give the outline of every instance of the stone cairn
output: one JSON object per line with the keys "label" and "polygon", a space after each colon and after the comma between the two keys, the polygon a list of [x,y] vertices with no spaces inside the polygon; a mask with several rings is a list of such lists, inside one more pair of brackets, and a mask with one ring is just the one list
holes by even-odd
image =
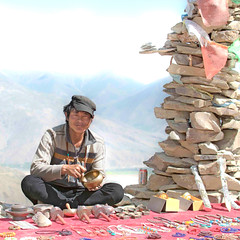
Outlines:
{"label": "stone cairn", "polygon": [[[161,106],[153,108],[156,118],[165,119],[168,125],[165,130],[169,137],[164,141],[158,143],[164,152],[157,152],[148,160],[143,163],[152,170],[146,185],[130,185],[125,187],[125,192],[133,196],[132,202],[136,204],[147,203],[151,196],[163,191],[176,197],[186,192],[196,197],[201,198],[193,175],[190,168],[193,165],[197,165],[199,174],[203,182],[210,202],[217,203],[224,201],[221,182],[219,175],[219,167],[216,160],[220,157],[226,158],[225,170],[228,189],[233,200],[238,199],[240,188],[240,113],[240,93],[238,89],[240,84],[240,74],[233,69],[236,63],[235,53],[228,53],[228,59],[224,68],[211,79],[207,79],[205,74],[201,48],[197,37],[189,34],[184,22],[180,22],[171,28],[173,32],[168,34],[164,47],[157,49],[149,43],[143,45],[141,53],[158,53],[163,56],[167,54],[171,56],[170,66],[167,70],[172,77],[172,81],[164,85],[164,91],[171,96],[165,98]],[[207,32],[211,40],[222,45],[229,46],[239,38],[240,28],[240,6],[229,0],[228,6],[229,16],[227,25],[215,28],[204,26],[197,4],[193,3],[194,8],[191,15],[187,15],[183,18],[195,22]]]}

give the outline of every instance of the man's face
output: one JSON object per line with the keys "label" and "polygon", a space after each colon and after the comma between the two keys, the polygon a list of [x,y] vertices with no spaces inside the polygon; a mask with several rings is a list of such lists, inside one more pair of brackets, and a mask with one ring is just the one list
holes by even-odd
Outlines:
{"label": "man's face", "polygon": [[67,119],[69,123],[69,127],[75,132],[78,133],[82,133],[86,131],[89,127],[92,121],[92,118],[90,114],[86,112],[80,111],[79,112],[74,109],[72,109],[70,113],[69,118]]}

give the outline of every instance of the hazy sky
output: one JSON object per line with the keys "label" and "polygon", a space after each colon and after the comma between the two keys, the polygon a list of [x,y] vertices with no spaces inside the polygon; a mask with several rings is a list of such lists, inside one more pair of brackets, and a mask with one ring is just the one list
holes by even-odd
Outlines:
{"label": "hazy sky", "polygon": [[35,70],[91,76],[101,72],[111,72],[117,75],[132,78],[137,81],[147,83],[151,82],[168,75],[166,69],[169,65],[169,58],[154,54],[139,54],[141,45],[151,41],[157,48],[162,47],[166,40],[167,34],[171,32],[171,27],[181,21],[181,17],[187,4],[187,0],[72,0],[0,0],[0,70],[28,71]]}

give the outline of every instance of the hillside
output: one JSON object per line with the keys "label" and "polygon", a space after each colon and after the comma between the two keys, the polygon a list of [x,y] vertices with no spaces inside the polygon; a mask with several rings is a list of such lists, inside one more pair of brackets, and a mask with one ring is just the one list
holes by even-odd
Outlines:
{"label": "hillside", "polygon": [[[151,157],[155,151],[159,151],[158,141],[165,138],[164,126],[159,119],[155,119],[153,111],[154,106],[160,105],[161,100],[165,96],[160,96],[156,89],[157,83],[149,86],[142,85],[129,80],[120,81],[120,79],[109,76],[101,76],[99,82],[89,79],[84,81],[77,78],[61,78],[53,77],[53,83],[48,87],[38,89],[39,81],[43,81],[44,83],[51,82],[51,75],[46,74],[42,74],[41,78],[32,76],[24,81],[24,76],[19,76],[14,79],[13,74],[8,76],[0,75],[0,90],[1,94],[0,113],[2,117],[0,120],[0,157],[2,165],[15,167],[17,165],[20,167],[28,167],[42,135],[47,128],[51,127],[64,122],[64,117],[62,111],[62,107],[69,102],[71,95],[76,94],[82,94],[90,97],[93,93],[92,99],[97,103],[97,109],[96,116],[92,125],[92,129],[101,135],[106,140],[107,153],[106,168],[118,168],[141,167],[143,161]],[[108,82],[109,86],[104,87]]]}
{"label": "hillside", "polygon": [[0,202],[2,202],[12,204],[17,204],[15,203],[22,204],[31,205],[31,202],[26,198],[22,192],[21,187],[21,181],[25,175],[25,173],[20,171],[16,169],[5,167],[0,166],[1,185],[0,198]]}
{"label": "hillside", "polygon": [[[159,106],[163,101],[163,100],[167,95],[163,91],[163,84],[167,82],[168,79],[163,79],[160,81],[158,81],[145,86],[141,90],[136,93],[115,102],[107,106],[102,110],[101,115],[105,117],[110,116],[112,120],[130,125],[136,128],[144,130],[150,133],[156,132],[160,130],[161,132],[160,124],[161,120],[157,119],[154,115],[154,107]],[[117,109],[114,111],[113,113],[113,109]]]}

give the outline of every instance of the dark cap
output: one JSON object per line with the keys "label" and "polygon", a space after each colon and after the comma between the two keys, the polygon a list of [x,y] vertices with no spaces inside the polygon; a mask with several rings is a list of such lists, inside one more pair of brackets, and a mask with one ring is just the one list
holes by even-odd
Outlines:
{"label": "dark cap", "polygon": [[94,111],[96,111],[96,107],[95,103],[88,98],[84,96],[79,95],[76,95],[72,96],[72,98],[71,105],[78,111],[82,111],[87,112],[91,114],[91,116],[94,116]]}

